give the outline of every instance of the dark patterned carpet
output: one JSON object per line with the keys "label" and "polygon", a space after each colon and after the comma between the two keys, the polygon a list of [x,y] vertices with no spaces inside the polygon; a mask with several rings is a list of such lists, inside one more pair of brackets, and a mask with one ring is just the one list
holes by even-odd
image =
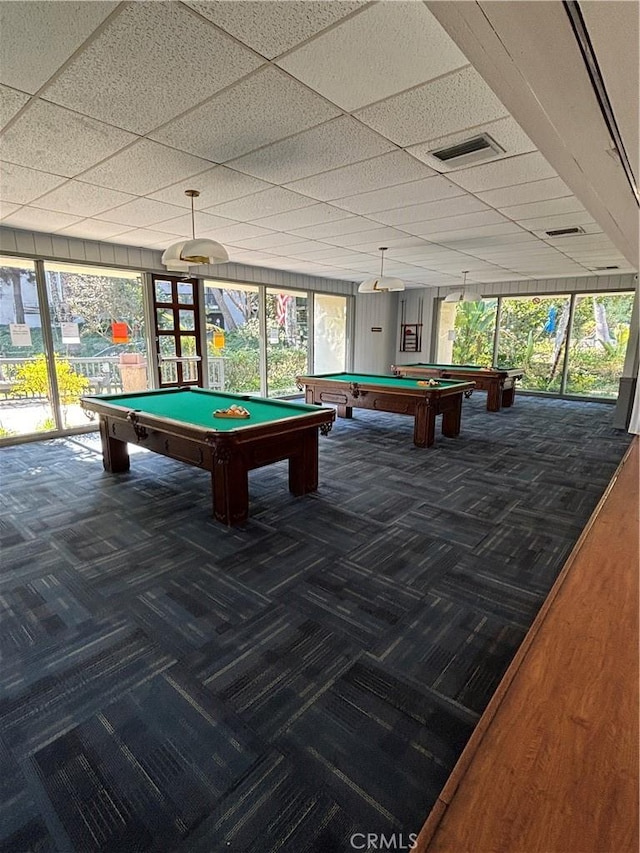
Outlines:
{"label": "dark patterned carpet", "polygon": [[209,474],[150,453],[133,453],[130,474],[104,474],[96,435],[2,449],[2,495],[0,601],[0,850],[15,853],[118,853],[122,851],[348,853],[356,833],[417,833],[481,714],[620,460],[631,437],[612,428],[613,406],[519,397],[511,410],[487,414],[484,394],[464,402],[462,433],[456,440],[439,437],[431,450],[412,446],[412,419],[357,410],[352,421],[339,420],[320,444],[320,492],[300,499],[289,495],[284,463],[250,473],[250,520],[244,528],[228,529],[212,520]]}

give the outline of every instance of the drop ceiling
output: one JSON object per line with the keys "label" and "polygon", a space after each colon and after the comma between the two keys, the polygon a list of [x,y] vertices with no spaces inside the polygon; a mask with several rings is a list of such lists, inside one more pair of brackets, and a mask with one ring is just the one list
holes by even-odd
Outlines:
{"label": "drop ceiling", "polygon": [[[524,24],[533,28],[535,7],[554,7],[565,37],[573,38],[561,3],[468,3],[341,0],[212,0],[208,2],[44,2],[0,1],[0,222],[4,226],[161,250],[192,231],[186,188],[198,189],[196,235],[223,242],[233,262],[353,281],[379,272],[379,246],[387,246],[385,274],[402,278],[409,287],[456,285],[464,269],[469,283],[588,275],[605,266],[635,272],[638,260],[618,231],[637,230],[637,200],[605,144],[578,177],[581,152],[555,151],[552,135],[515,94],[523,82],[534,92],[537,69],[527,62]],[[617,120],[637,176],[637,3],[584,4]],[[458,38],[465,26],[447,20],[460,6],[488,21],[494,6],[521,40],[522,60],[496,75],[497,55],[483,51],[481,27]],[[482,134],[487,133],[504,151],[471,166],[440,162],[430,152]],[[636,220],[615,229],[615,203],[607,204],[606,191],[632,204]],[[572,74],[584,85],[588,79],[582,62],[573,57],[555,89],[566,93]],[[603,129],[580,125],[594,116],[576,107],[574,133],[586,143]],[[580,227],[578,236],[548,237],[547,230]],[[551,69],[557,58],[550,55],[537,65]],[[619,51],[620,32],[630,40],[626,50]],[[595,5],[612,9],[609,16],[590,8]]]}

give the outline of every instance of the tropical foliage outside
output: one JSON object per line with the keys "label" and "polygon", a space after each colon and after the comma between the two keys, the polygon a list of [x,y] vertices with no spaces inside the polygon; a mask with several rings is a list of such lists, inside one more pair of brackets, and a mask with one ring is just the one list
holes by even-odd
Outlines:
{"label": "tropical foliage outside", "polygon": [[[524,368],[525,372],[521,385],[524,389],[559,393],[566,349],[568,345],[567,393],[589,396],[615,397],[618,392],[619,378],[622,374],[629,333],[633,292],[613,294],[580,294],[576,296],[572,328],[568,326],[570,303],[569,295],[530,297],[506,297],[502,299],[498,345],[497,366]],[[455,316],[455,339],[452,352],[453,363],[462,364],[492,365],[498,300],[486,300],[481,302],[461,303],[457,308]]]}

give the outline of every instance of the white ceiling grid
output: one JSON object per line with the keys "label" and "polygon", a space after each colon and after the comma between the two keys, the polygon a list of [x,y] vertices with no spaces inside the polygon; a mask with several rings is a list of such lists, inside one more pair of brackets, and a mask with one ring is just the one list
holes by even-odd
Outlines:
{"label": "white ceiling grid", "polygon": [[[586,275],[599,265],[633,269],[564,183],[422,2],[415,0],[362,1],[326,0],[53,3],[37,0],[0,1],[0,221],[8,226],[159,250],[190,232],[188,188],[199,189],[196,234],[225,243],[231,261],[354,281],[379,271],[379,245],[388,246],[384,270],[414,286],[458,285],[463,269],[471,282]],[[485,131],[506,150],[488,162],[460,168],[435,160],[431,150],[460,142]],[[585,229],[580,237],[548,238],[546,230],[574,226]],[[612,84],[619,98],[623,79],[611,69]]]}

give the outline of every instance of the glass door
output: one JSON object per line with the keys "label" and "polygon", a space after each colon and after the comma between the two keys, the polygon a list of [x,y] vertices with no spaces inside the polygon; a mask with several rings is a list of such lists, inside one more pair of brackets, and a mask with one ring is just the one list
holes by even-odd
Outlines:
{"label": "glass door", "polygon": [[142,278],[138,272],[45,261],[44,268],[59,397],[64,428],[87,426],[87,415],[79,404],[82,394],[108,394],[146,390],[148,384]]}
{"label": "glass door", "polygon": [[209,379],[210,389],[257,395],[261,394],[260,369],[261,360],[260,319],[260,295],[257,286],[213,280],[204,280],[204,293]]}
{"label": "glass door", "polygon": [[152,279],[153,287],[153,313],[155,329],[156,352],[159,368],[159,387],[172,387],[190,385],[203,386],[202,347],[200,333],[197,279],[185,279],[177,277],[153,275]]}
{"label": "glass door", "polygon": [[30,260],[0,256],[0,440],[38,433],[49,433],[56,430],[51,381],[51,364],[45,353],[45,346],[43,338],[43,322],[37,288],[35,264]]}
{"label": "glass door", "polygon": [[269,397],[283,397],[300,393],[296,383],[296,376],[305,374],[308,369],[308,327],[307,296],[299,292],[277,290],[268,288],[266,294],[266,318],[267,334],[266,347],[267,369],[267,389]]}
{"label": "glass door", "polygon": [[347,311],[347,297],[315,293],[314,298],[314,364],[313,369],[315,373],[332,373],[344,371],[346,367],[346,351],[347,329],[346,323]]}

